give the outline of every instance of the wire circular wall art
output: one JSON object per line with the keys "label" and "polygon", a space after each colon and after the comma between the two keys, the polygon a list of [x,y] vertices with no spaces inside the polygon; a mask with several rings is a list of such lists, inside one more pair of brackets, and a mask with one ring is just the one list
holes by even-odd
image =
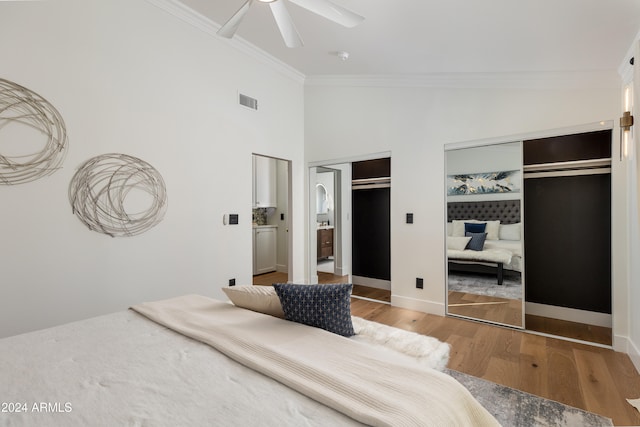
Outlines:
{"label": "wire circular wall art", "polygon": [[73,213],[91,230],[114,237],[133,236],[144,232],[158,224],[164,216],[167,206],[167,198],[165,184],[159,173],[149,164],[138,158],[122,154],[109,153],[92,158],[82,164],[72,178],[69,188],[69,197]]}
{"label": "wire circular wall art", "polygon": [[0,79],[0,150],[0,184],[6,185],[26,183],[51,174],[60,168],[66,154],[67,140],[67,134],[64,122],[59,112],[45,99],[36,93],[22,86],[4,79]]}

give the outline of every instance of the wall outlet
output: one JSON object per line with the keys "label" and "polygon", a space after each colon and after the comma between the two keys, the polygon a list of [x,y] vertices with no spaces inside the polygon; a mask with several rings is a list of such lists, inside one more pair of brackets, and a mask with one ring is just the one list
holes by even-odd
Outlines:
{"label": "wall outlet", "polygon": [[409,224],[413,224],[414,219],[413,217],[413,213],[406,213],[406,223]]}
{"label": "wall outlet", "polygon": [[424,284],[423,278],[416,278],[416,288],[421,289],[423,289],[423,282]]}
{"label": "wall outlet", "polygon": [[231,288],[231,286],[235,286],[236,284],[236,279],[234,278],[230,279],[229,278],[228,284]]}

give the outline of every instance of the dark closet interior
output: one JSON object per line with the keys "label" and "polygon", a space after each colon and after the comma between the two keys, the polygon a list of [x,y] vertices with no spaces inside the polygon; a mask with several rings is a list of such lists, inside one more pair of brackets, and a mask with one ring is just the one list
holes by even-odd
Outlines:
{"label": "dark closet interior", "polygon": [[354,276],[358,276],[390,281],[390,158],[384,158],[352,163],[352,271]]}
{"label": "dark closet interior", "polygon": [[611,130],[525,141],[523,145],[524,183],[525,287],[526,301],[548,305],[611,314]]}

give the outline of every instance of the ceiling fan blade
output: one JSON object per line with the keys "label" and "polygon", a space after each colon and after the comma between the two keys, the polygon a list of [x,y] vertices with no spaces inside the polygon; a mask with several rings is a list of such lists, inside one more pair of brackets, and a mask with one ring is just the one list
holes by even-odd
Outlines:
{"label": "ceiling fan blade", "polygon": [[239,26],[246,13],[247,13],[252,4],[254,0],[247,0],[238,10],[217,32],[218,35],[228,38],[232,38]]}
{"label": "ceiling fan blade", "polygon": [[347,27],[354,27],[365,19],[365,18],[328,0],[288,0],[293,3],[312,12],[344,26]]}
{"label": "ceiling fan blade", "polygon": [[291,48],[300,47],[304,44],[284,3],[282,0],[277,0],[270,3],[271,10],[287,47]]}

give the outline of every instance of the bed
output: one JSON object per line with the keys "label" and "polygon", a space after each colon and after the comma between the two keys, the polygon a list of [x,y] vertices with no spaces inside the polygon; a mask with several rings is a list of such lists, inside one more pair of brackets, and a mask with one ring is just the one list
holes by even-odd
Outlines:
{"label": "bed", "polygon": [[[520,213],[520,200],[499,200],[501,201],[448,202],[447,207],[447,251],[448,267],[450,271],[468,271],[495,274],[498,285],[502,285],[505,270],[521,273],[523,264],[522,227]],[[473,241],[466,234],[469,224],[484,224],[486,235],[481,247],[470,249],[468,244]]]}
{"label": "bed", "polygon": [[[355,335],[349,337],[281,318],[262,308],[247,309],[241,305],[196,295],[185,296],[137,305],[128,310],[0,340],[0,393],[3,402],[0,425],[15,426],[47,425],[82,426],[94,425],[157,426],[243,425],[248,426],[407,425],[497,425],[495,419],[453,378],[439,371],[448,356],[448,345],[431,338],[385,326],[382,330],[364,319],[352,318]],[[403,334],[400,341],[424,338],[433,348],[424,353],[399,350],[396,332]]]}

